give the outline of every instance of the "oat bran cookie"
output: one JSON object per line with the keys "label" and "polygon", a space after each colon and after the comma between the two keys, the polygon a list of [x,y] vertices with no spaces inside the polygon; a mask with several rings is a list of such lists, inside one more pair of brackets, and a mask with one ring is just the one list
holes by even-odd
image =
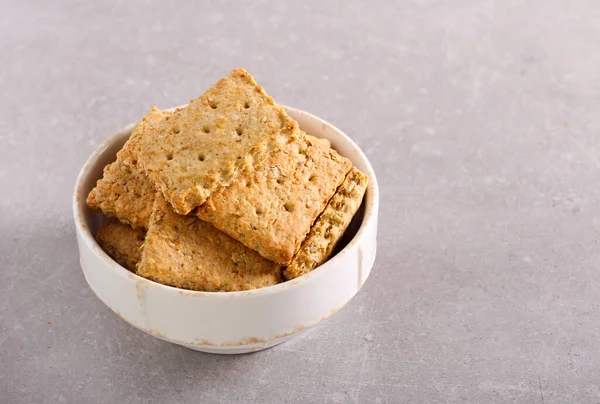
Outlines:
{"label": "oat bran cookie", "polygon": [[220,80],[197,99],[190,101],[189,105],[175,112],[170,116],[160,121],[156,129],[145,131],[130,139],[127,146],[128,153],[138,166],[171,204],[178,214],[187,214],[194,208],[202,204],[217,187],[230,185],[241,170],[250,169],[264,160],[270,153],[286,144],[290,136],[298,131],[298,124],[286,114],[285,110],[276,104],[244,69],[236,69],[229,76]]}
{"label": "oat bran cookie", "polygon": [[[136,166],[127,152],[128,141],[123,149],[117,153],[117,160],[104,168],[103,178],[98,181],[96,186],[89,194],[86,203],[92,210],[99,210],[109,217],[114,217],[136,229],[147,230],[154,202],[155,188],[149,180]],[[143,118],[133,131],[130,140],[141,133],[153,130],[161,119],[170,114],[162,111],[153,106],[148,114]]]}
{"label": "oat bran cookie", "polygon": [[330,201],[325,209],[313,225],[308,236],[297,253],[284,271],[284,277],[288,280],[293,279],[308,273],[327,260],[344,233],[361,204],[368,184],[368,177],[357,169],[353,167]]}
{"label": "oat bran cookie", "polygon": [[134,149],[140,137],[147,136],[151,136],[157,129],[159,123],[164,119],[169,118],[175,112],[179,111],[179,108],[174,111],[161,111],[157,106],[152,106],[146,115],[142,118],[138,124],[133,130],[129,138],[121,150],[117,154],[117,158],[123,162],[126,165],[130,167],[137,167],[137,160],[134,153]]}
{"label": "oat bran cookie", "polygon": [[350,160],[342,156],[319,140],[304,133],[300,133],[291,137],[291,141],[283,148],[273,153],[260,165],[253,170],[243,172],[233,184],[226,188],[220,188],[209,197],[206,203],[199,207],[197,213],[201,219],[207,221],[248,247],[259,252],[263,257],[284,265],[288,264],[308,233],[313,222],[322,211],[351,168]]}
{"label": "oat bran cookie", "polygon": [[103,224],[97,232],[96,239],[101,248],[118,263],[129,270],[135,273],[137,264],[141,258],[141,250],[143,245],[145,234],[143,231],[137,230],[112,218],[108,218]]}
{"label": "oat bran cookie", "polygon": [[209,224],[193,216],[177,215],[161,194],[157,193],[149,230],[146,237],[141,261],[138,267],[138,275],[166,285],[187,289],[205,291],[237,291],[265,287],[281,282],[281,266],[267,260]]}

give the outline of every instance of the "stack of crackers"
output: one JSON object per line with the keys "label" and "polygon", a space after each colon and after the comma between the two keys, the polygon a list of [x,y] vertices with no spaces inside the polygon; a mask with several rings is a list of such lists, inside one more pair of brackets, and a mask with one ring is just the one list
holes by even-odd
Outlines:
{"label": "stack of crackers", "polygon": [[245,70],[237,68],[184,108],[169,112],[153,107],[134,130],[114,162],[105,167],[103,176],[87,198],[88,206],[109,216],[95,236],[101,247],[120,264],[141,276],[163,284],[186,289],[206,291],[233,291],[260,288],[298,277],[316,268],[328,258],[361,204],[368,182],[367,176],[352,166],[351,161],[334,151],[327,140],[316,138],[300,130],[297,122],[288,116],[284,109],[276,104]]}

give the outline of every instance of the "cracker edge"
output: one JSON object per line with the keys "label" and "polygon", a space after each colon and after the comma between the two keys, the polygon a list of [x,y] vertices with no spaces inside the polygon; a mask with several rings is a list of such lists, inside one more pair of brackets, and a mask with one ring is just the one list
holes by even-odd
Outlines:
{"label": "cracker edge", "polygon": [[[99,245],[105,252],[109,256],[120,265],[132,272],[136,274],[136,266],[141,260],[141,252],[144,244],[145,232],[139,229],[135,229],[128,225],[123,223],[115,218],[111,218],[109,217],[102,225],[96,234],[95,239]],[[129,252],[119,249],[119,245],[112,240],[106,239],[103,235],[105,230],[112,225],[127,227],[131,230],[131,236],[136,237],[141,237],[142,239],[138,248],[140,251],[140,259],[136,260]]]}
{"label": "cracker edge", "polygon": [[[327,260],[341,239],[362,203],[368,184],[368,176],[353,166],[346,178],[338,188],[324,210],[314,223],[309,233],[291,262],[284,270],[283,274],[285,280],[291,280],[312,271]],[[310,252],[311,248],[316,248],[315,252]],[[342,211],[342,207],[349,207]],[[328,234],[334,235],[329,237]],[[347,195],[353,193],[355,195]]]}

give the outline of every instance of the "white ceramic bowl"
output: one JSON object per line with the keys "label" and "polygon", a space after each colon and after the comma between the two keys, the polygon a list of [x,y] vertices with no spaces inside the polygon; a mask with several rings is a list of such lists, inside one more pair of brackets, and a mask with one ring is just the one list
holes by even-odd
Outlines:
{"label": "white ceramic bowl", "polygon": [[200,351],[232,354],[256,351],[276,345],[333,314],[349,301],[361,287],[369,275],[375,259],[378,205],[378,187],[376,177],[368,160],[356,144],[339,129],[319,118],[294,108],[286,107],[287,111],[307,133],[330,140],[336,150],[353,161],[354,165],[367,174],[370,179],[363,206],[364,214],[362,218],[355,218],[358,230],[350,242],[327,262],[308,274],[293,280],[261,289],[239,292],[206,292],[190,291],[162,285],[133,274],[115,262],[99,247],[93,236],[102,221],[101,215],[90,211],[85,202],[87,195],[102,175],[103,167],[114,160],[116,153],[128,138],[135,124],[131,124],[104,142],[88,160],[79,175],[74,192],[73,209],[81,264],[86,280],[96,295],[119,316],[132,325],[156,337]]}

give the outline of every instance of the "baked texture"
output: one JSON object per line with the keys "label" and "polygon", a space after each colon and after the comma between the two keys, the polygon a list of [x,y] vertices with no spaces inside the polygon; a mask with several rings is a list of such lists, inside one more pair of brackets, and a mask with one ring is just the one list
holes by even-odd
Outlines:
{"label": "baked texture", "polygon": [[326,147],[331,147],[331,144],[329,140],[324,138],[315,138],[320,142]]}
{"label": "baked texture", "polygon": [[[139,170],[131,159],[129,154],[123,151],[127,148],[127,142],[123,149],[117,153],[117,160],[104,168],[103,176],[89,194],[86,202],[91,209],[99,210],[109,217],[115,217],[137,229],[147,230],[156,191],[149,179]],[[146,131],[152,131],[163,118],[169,115],[153,106],[148,114],[144,117],[133,131],[130,139]]]}
{"label": "baked texture", "polygon": [[89,194],[87,200],[87,204],[91,209],[100,210],[109,217],[115,217],[137,229],[147,230],[154,200],[155,190],[145,175],[134,167],[126,166],[118,160],[105,167],[103,177]]}
{"label": "baked texture", "polygon": [[220,188],[209,197],[206,203],[198,208],[197,214],[201,219],[212,223],[218,228],[250,248],[259,252],[263,257],[284,265],[288,264],[309,231],[313,222],[322,211],[351,167],[351,162],[316,138],[302,133],[290,137],[290,142],[283,148],[273,153],[260,165],[239,175],[237,180],[227,188]]}
{"label": "baked texture", "polygon": [[154,185],[166,197],[178,214],[187,214],[194,208],[202,204],[217,187],[230,185],[241,170],[253,168],[265,159],[271,152],[280,148],[287,143],[289,136],[299,130],[296,122],[287,115],[284,109],[277,105],[254,80],[248,72],[242,69],[236,69],[229,76],[220,80],[197,99],[190,101],[189,105],[176,111],[170,116],[160,121],[155,130],[140,131],[139,136],[133,136],[127,144],[127,152],[140,169],[147,174]]}
{"label": "baked texture", "polygon": [[[130,167],[137,167],[137,159],[135,155],[134,150],[141,137],[154,135],[158,128],[159,123],[166,118],[170,118],[174,111],[161,111],[157,106],[152,106],[146,115],[142,118],[138,124],[133,130],[129,138],[121,150],[117,154],[117,159],[122,161],[126,165]],[[181,109],[176,109],[175,112],[179,111]]]}
{"label": "baked texture", "polygon": [[141,259],[141,252],[144,241],[145,232],[135,229],[113,218],[109,218],[103,224],[97,232],[96,239],[102,249],[118,263],[129,270],[135,273],[137,264]]}
{"label": "baked texture", "polygon": [[141,261],[138,267],[138,275],[166,285],[187,289],[205,291],[237,291],[264,287],[281,282],[281,266],[267,260],[209,224],[193,216],[177,215],[161,194],[157,193],[149,230],[146,237]]}
{"label": "baked texture", "polygon": [[304,275],[323,263],[328,258],[343,235],[361,204],[368,184],[368,177],[357,169],[353,167],[324,210],[311,228],[310,232],[297,253],[284,271],[284,277],[288,280]]}

